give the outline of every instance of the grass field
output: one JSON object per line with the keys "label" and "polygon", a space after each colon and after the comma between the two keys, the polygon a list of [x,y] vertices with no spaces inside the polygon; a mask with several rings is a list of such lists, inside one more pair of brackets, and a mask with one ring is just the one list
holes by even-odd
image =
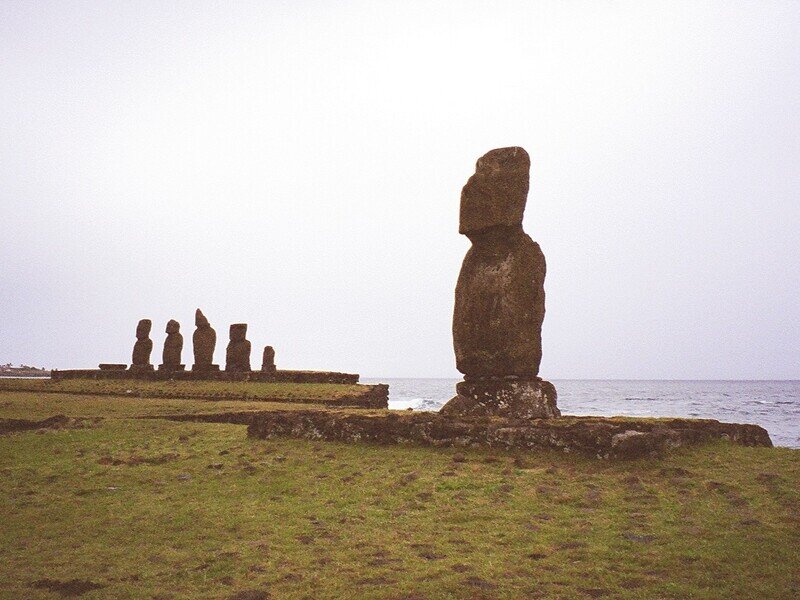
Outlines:
{"label": "grass field", "polygon": [[800,594],[800,452],[786,449],[746,448],[723,443],[679,451],[662,460],[607,462],[551,452],[519,455],[416,447],[352,445],[289,439],[248,440],[245,426],[141,420],[135,416],[206,410],[269,410],[272,404],[230,401],[209,403],[202,401],[0,392],[0,418],[41,418],[55,414],[103,418],[82,428],[26,432],[0,436],[0,598],[58,598],[68,591],[86,592],[81,598],[612,598],[797,598]]}

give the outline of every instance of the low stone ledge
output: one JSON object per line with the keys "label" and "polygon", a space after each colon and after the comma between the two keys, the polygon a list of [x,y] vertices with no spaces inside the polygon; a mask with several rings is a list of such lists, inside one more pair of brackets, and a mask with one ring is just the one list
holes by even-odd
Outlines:
{"label": "low stone ledge", "polygon": [[207,370],[197,371],[155,370],[86,369],[73,369],[71,370],[53,370],[50,377],[54,380],[79,379],[96,379],[101,380],[116,379],[134,379],[158,381],[165,380],[188,381],[247,381],[293,383],[312,383],[357,384],[360,375],[347,373],[320,371],[287,370],[235,372]]}
{"label": "low stone ledge", "polygon": [[673,448],[696,445],[724,438],[739,445],[771,447],[772,443],[766,430],[757,425],[724,423],[715,420],[607,418],[601,417],[572,417],[527,421],[494,417],[454,418],[431,413],[413,413],[382,411],[360,413],[332,410],[278,410],[248,415],[248,437],[267,438],[283,436],[346,442],[369,442],[383,444],[417,444],[435,446],[538,450],[558,450],[599,458],[632,458],[661,455]]}

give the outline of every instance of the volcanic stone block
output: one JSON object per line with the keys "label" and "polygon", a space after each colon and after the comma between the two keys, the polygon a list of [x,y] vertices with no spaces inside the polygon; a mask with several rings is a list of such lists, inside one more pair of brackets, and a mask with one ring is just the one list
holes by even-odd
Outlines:
{"label": "volcanic stone block", "polygon": [[263,353],[262,365],[261,370],[267,373],[276,373],[275,356],[275,349],[271,346],[265,346]]}
{"label": "volcanic stone block", "polygon": [[192,367],[192,371],[218,371],[220,366],[212,364],[216,341],[216,331],[211,327],[207,318],[203,315],[202,311],[198,308],[195,315],[195,321],[196,329],[193,336],[194,363]]}
{"label": "volcanic stone block", "polygon": [[511,375],[526,378],[535,378],[538,374],[542,353],[541,344],[541,327],[545,312],[543,283],[546,271],[544,256],[539,246],[517,226],[498,225],[470,235],[473,245],[465,257],[456,288],[453,333],[457,368],[467,379]]}
{"label": "volcanic stone block", "polygon": [[152,326],[151,320],[147,319],[143,319],[138,322],[136,332],[137,342],[135,343],[132,355],[132,359],[131,370],[138,371],[152,370],[153,366],[150,362],[150,356],[153,344],[149,336]]}
{"label": "volcanic stone block", "polygon": [[230,340],[226,352],[226,365],[225,370],[228,372],[247,372],[251,371],[250,364],[251,343],[246,338],[247,324],[232,324],[230,327]]}
{"label": "volcanic stone block", "polygon": [[181,356],[183,345],[183,337],[180,331],[180,325],[178,321],[174,320],[170,320],[167,324],[166,329],[167,336],[165,340],[162,357],[162,363],[159,367],[159,370],[182,371],[186,367],[181,362]]}
{"label": "volcanic stone block", "polygon": [[485,416],[494,416],[527,419],[558,418],[561,414],[556,404],[557,398],[556,390],[552,383],[540,380],[499,380],[461,381],[456,386],[458,395],[447,403],[439,412],[444,415],[468,416],[472,417]]}
{"label": "volcanic stone block", "polygon": [[461,200],[459,233],[469,236],[474,233],[496,226],[521,226],[523,218],[529,186],[530,159],[526,151],[519,146],[492,150],[479,159],[476,164],[476,170],[462,190]]}
{"label": "volcanic stone block", "polygon": [[100,363],[98,368],[102,371],[123,371],[127,369],[127,364],[113,363]]}

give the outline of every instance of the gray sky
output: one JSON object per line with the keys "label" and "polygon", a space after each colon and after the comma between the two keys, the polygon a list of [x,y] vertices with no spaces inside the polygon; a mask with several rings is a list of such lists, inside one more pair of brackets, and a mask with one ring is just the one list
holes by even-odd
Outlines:
{"label": "gray sky", "polygon": [[201,307],[218,332],[217,361],[223,363],[229,323],[247,321],[255,365],[265,344],[276,346],[278,367],[346,370],[368,376],[456,376],[450,333],[455,281],[469,240],[457,234],[459,195],[479,156],[497,146],[522,145],[532,157],[531,187],[524,227],[540,243],[549,262],[542,376],[559,378],[800,378],[800,3],[796,2],[320,2],[5,2],[0,12],[0,360],[64,368],[129,361],[138,318],[153,318],[154,364],[160,362],[166,320],[178,319],[185,338],[184,361],[190,365],[194,308]]}

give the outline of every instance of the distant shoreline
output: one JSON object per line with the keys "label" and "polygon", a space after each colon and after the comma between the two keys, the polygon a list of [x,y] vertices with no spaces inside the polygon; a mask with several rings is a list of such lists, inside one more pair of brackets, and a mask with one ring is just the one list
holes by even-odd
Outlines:
{"label": "distant shoreline", "polygon": [[0,378],[4,377],[9,378],[23,377],[28,378],[49,378],[51,375],[51,371],[42,369],[32,368],[25,368],[3,367],[0,371]]}

